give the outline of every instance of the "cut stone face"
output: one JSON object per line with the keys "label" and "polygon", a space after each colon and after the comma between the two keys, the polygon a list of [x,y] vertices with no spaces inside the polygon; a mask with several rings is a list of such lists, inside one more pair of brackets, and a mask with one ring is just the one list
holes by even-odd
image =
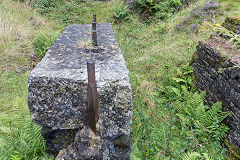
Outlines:
{"label": "cut stone face", "polygon": [[[117,43],[114,32],[110,24],[106,23],[97,24],[98,46],[93,47],[91,43],[91,24],[77,25],[68,25],[61,35],[56,41],[54,45],[49,49],[46,55],[30,74],[28,86],[29,93],[28,102],[33,121],[44,128],[48,128],[49,131],[58,130],[79,129],[88,126],[87,95],[87,61],[91,59],[95,61],[96,79],[97,89],[99,97],[99,119],[97,123],[97,132],[104,144],[100,145],[105,147],[105,153],[108,147],[113,147],[105,144],[105,139],[109,139],[107,143],[112,145],[114,140],[122,136],[130,137],[132,112],[132,99],[129,72],[126,67],[125,62]],[[126,144],[129,148],[130,144]]]}

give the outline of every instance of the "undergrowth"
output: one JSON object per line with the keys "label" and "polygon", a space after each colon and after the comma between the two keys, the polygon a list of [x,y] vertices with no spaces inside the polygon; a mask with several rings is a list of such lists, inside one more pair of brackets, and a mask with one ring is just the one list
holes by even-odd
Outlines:
{"label": "undergrowth", "polygon": [[[133,131],[138,137],[135,142],[133,153],[133,159],[167,159],[172,160],[181,158],[185,159],[194,153],[205,160],[204,156],[209,156],[219,160],[221,159],[225,159],[226,150],[222,142],[226,138],[226,134],[229,129],[225,125],[221,123],[228,115],[228,113],[222,111],[221,103],[214,104],[211,108],[203,104],[205,95],[204,92],[199,95],[191,85],[192,81],[191,76],[192,71],[191,67],[184,64],[178,72],[177,76],[167,80],[165,83],[164,87],[157,92],[155,92],[155,96],[149,96],[153,99],[157,109],[154,111],[157,113],[152,113],[151,116],[146,115],[146,111],[136,106],[144,106],[144,104],[134,104],[137,108],[135,112],[137,119],[134,119],[133,126]],[[140,154],[138,153],[140,148],[145,148],[145,152]],[[157,119],[161,117],[161,123],[156,124]],[[185,155],[186,151],[190,154]],[[142,96],[148,96],[147,94]]]}
{"label": "undergrowth", "polygon": [[[1,143],[0,148],[0,159],[3,160],[7,159],[6,160],[10,158],[12,160],[23,160],[44,159],[48,159],[46,154],[45,151],[45,142],[42,136],[41,135],[41,128],[32,122],[29,112],[25,113],[21,110],[21,106],[15,106],[15,108],[12,114],[14,114],[15,115],[14,120],[7,120],[5,118],[5,122],[1,122],[1,126],[2,126],[6,125],[6,120],[9,124],[9,128],[5,128],[1,127],[0,134]],[[18,103],[19,99],[16,99],[15,103]]]}
{"label": "undergrowth", "polygon": [[45,54],[49,48],[53,45],[60,34],[60,32],[57,32],[53,33],[49,36],[44,35],[46,34],[41,34],[37,36],[36,37],[33,42],[33,46],[35,50],[36,55],[40,58],[42,58],[46,55]]}
{"label": "undergrowth", "polygon": [[[34,17],[25,16],[29,21],[25,22],[13,15],[13,23],[30,29],[26,39],[30,39],[19,46],[14,44],[15,39],[7,39],[2,46],[3,57],[8,61],[8,65],[0,59],[1,72],[0,77],[0,120],[0,149],[1,159],[50,159],[44,152],[44,141],[40,135],[40,128],[31,122],[27,104],[27,79],[32,67],[16,72],[16,66],[28,65],[30,56],[26,59],[14,56],[11,60],[8,55],[7,45],[21,53],[30,52],[32,56],[34,50],[39,57],[43,57],[46,51],[50,47],[64,27],[69,24],[83,24],[92,22],[92,14],[97,13],[97,22],[111,22],[129,70],[133,93],[133,123],[131,137],[132,149],[131,160],[148,159],[156,160],[203,159],[223,160],[228,158],[228,153],[223,143],[228,128],[220,122],[229,114],[221,111],[221,104],[217,103],[210,107],[204,105],[204,93],[197,93],[194,86],[191,66],[187,63],[191,58],[199,41],[206,38],[211,34],[213,30],[201,30],[197,33],[189,33],[176,31],[175,26],[197,6],[205,4],[207,0],[200,0],[181,10],[184,2],[179,0],[163,1],[156,3],[150,0],[138,0],[139,12],[132,12],[127,9],[125,2],[120,0],[107,2],[90,0],[82,2],[78,0],[59,1],[55,0],[22,0],[22,2],[13,2],[20,7],[14,9],[18,12],[25,8],[23,15],[34,13]],[[227,15],[240,15],[238,1],[234,0],[225,1],[218,0],[220,9],[227,10]],[[143,22],[139,13],[156,17],[151,23]],[[9,10],[14,13],[11,9],[14,5],[4,0],[0,0],[0,7],[5,8],[10,5]],[[225,16],[221,15],[208,23],[220,23],[224,20]],[[19,34],[12,29],[8,34],[15,36]],[[37,13],[41,14],[41,21],[36,17],[40,17]]]}
{"label": "undergrowth", "polygon": [[120,5],[115,8],[114,8],[113,12],[114,16],[113,14],[114,21],[115,23],[123,21],[125,21],[129,20],[129,10],[128,6],[129,7],[128,5],[124,5],[124,3],[120,3]]}
{"label": "undergrowth", "polygon": [[185,6],[183,5],[188,5],[189,3],[193,1],[194,0],[163,0],[165,1],[159,0],[134,0],[136,1],[132,4],[134,9],[141,14],[142,17],[148,20],[150,20],[150,18],[165,20],[172,16],[175,12],[179,11],[181,7]]}

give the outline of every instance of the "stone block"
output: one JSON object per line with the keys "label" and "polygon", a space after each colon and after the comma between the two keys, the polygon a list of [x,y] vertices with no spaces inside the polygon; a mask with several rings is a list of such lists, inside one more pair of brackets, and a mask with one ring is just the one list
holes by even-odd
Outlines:
{"label": "stone block", "polygon": [[239,66],[234,66],[233,68],[229,69],[231,79],[238,79],[240,76],[240,70]]}
{"label": "stone block", "polygon": [[237,80],[233,79],[228,79],[228,81],[233,88],[238,92],[240,92],[240,84]]}
{"label": "stone block", "polygon": [[203,51],[204,53],[209,55],[210,57],[214,59],[214,61],[216,61],[218,63],[220,59],[219,52],[213,48],[209,45],[203,42],[202,42],[198,45],[202,46],[200,48],[202,49],[202,53]]}
{"label": "stone block", "polygon": [[221,66],[224,68],[230,68],[234,66],[236,64],[234,63],[228,59],[226,60],[224,62],[224,59],[221,63]]}
{"label": "stone block", "polygon": [[240,132],[236,130],[231,130],[230,129],[228,138],[231,145],[234,145],[238,148],[240,148]]}
{"label": "stone block", "polygon": [[229,98],[231,90],[231,86],[230,85],[223,77],[224,76],[219,75],[218,77],[214,82],[214,86],[218,91],[220,93],[227,99]]}
{"label": "stone block", "polygon": [[[91,41],[91,25],[87,24],[81,25],[68,25],[52,47],[48,51],[46,55],[30,74],[29,79],[28,88],[29,92],[28,101],[29,108],[34,122],[43,127],[43,131],[47,140],[50,144],[51,137],[65,135],[64,131],[76,131],[73,143],[69,144],[65,147],[56,147],[57,152],[62,149],[61,154],[68,158],[73,154],[77,156],[73,159],[84,159],[79,156],[97,159],[107,159],[116,155],[129,158],[131,149],[130,142],[130,138],[132,111],[132,99],[129,72],[125,64],[124,58],[118,45],[111,24],[105,23],[97,24],[98,46],[92,46]],[[99,99],[99,118],[97,124],[97,129],[96,136],[89,128],[88,115],[87,88],[88,84],[87,79],[87,61],[91,59],[95,61],[96,71],[96,80]],[[114,142],[122,136],[126,138],[122,145],[115,145]],[[115,148],[115,153],[109,151]],[[90,148],[89,153],[85,152]],[[80,153],[71,153],[76,151]]]}
{"label": "stone block", "polygon": [[240,102],[240,93],[236,91],[236,90],[232,88],[231,90],[229,99],[237,106],[239,106]]}
{"label": "stone block", "polygon": [[209,67],[209,73],[214,80],[218,75],[217,71],[213,68]]}
{"label": "stone block", "polygon": [[199,53],[198,55],[200,59],[205,61],[207,63],[212,67],[214,68],[216,64],[217,62],[218,64],[218,60],[216,59],[211,58],[208,54],[203,54],[203,52],[196,52]]}

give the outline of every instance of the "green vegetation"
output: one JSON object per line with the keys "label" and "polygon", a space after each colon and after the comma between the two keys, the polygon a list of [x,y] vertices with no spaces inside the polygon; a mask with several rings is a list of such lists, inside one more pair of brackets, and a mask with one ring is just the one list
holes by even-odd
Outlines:
{"label": "green vegetation", "polygon": [[1,148],[1,152],[0,159],[6,159],[6,157],[8,157],[15,160],[27,159],[31,160],[41,156],[43,160],[43,158],[48,159],[46,154],[44,150],[45,146],[44,147],[45,143],[44,140],[40,133],[41,128],[32,122],[30,116],[29,112],[23,112],[20,107],[22,102],[21,98],[16,98],[14,106],[15,108],[13,114],[15,114],[14,121],[1,118],[3,119],[5,124],[1,124],[1,126],[5,126],[8,121],[9,127],[1,128],[1,132],[0,133],[2,134],[0,137],[6,147]]}
{"label": "green vegetation", "polygon": [[34,38],[33,44],[35,51],[35,52],[38,57],[42,58],[46,55],[45,54],[49,48],[53,45],[55,41],[58,37],[60,34],[60,32],[55,32],[57,33],[53,33],[50,37],[50,38],[43,34],[38,35],[35,39]]}
{"label": "green vegetation", "polygon": [[143,18],[149,19],[151,15],[152,16],[155,16],[155,18],[160,19],[166,19],[170,17],[173,13],[180,9],[180,7],[182,7],[185,1],[186,0],[163,0],[165,1],[159,0],[137,0],[136,2],[136,6],[135,8],[140,11],[141,15],[142,13]]}
{"label": "green vegetation", "polygon": [[127,5],[125,7],[123,3],[122,3],[114,9],[113,14],[114,22],[120,22],[124,20],[129,20],[129,9]]}
{"label": "green vegetation", "polygon": [[[194,80],[192,76],[192,68],[188,65],[199,41],[208,37],[213,32],[204,23],[200,25],[198,34],[176,31],[175,26],[197,6],[202,6],[208,0],[200,0],[179,11],[183,1],[164,1],[158,4],[151,5],[147,9],[154,12],[149,15],[154,17],[151,23],[144,22],[138,12],[129,12],[124,1],[119,0],[107,2],[90,0],[83,2],[76,0],[34,0],[10,1],[0,0],[0,31],[1,35],[0,44],[0,127],[0,151],[1,159],[23,160],[28,159],[50,159],[44,152],[44,141],[40,136],[40,128],[31,122],[27,104],[27,78],[35,63],[33,58],[36,53],[39,57],[44,57],[44,52],[48,49],[65,26],[73,23],[78,24],[91,23],[93,13],[97,13],[97,22],[112,22],[115,33],[129,69],[133,92],[133,122],[131,138],[133,149],[131,160],[150,159],[156,160],[205,159],[223,160],[230,156],[223,142],[228,128],[220,122],[229,114],[221,112],[221,103],[214,104],[211,109],[204,105],[204,94],[198,94],[194,88]],[[218,0],[220,8],[224,13],[209,23],[213,24],[222,23],[226,16],[233,15],[240,15],[240,8],[238,0]],[[148,0],[138,0],[138,3],[153,2]],[[167,10],[162,3],[166,4]],[[142,10],[144,6],[137,9]]]}

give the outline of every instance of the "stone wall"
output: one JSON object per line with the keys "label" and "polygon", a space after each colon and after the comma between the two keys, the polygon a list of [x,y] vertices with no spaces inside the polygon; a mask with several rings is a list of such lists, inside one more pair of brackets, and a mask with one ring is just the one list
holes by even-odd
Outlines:
{"label": "stone wall", "polygon": [[[195,53],[193,57],[193,65],[196,82],[198,87],[199,91],[206,91],[206,103],[210,106],[217,101],[221,101],[223,106],[223,111],[228,111],[232,114],[226,118],[226,123],[230,129],[228,136],[229,142],[240,150],[240,50],[238,50],[234,44],[224,39],[217,34],[214,34],[208,39],[200,42]],[[233,30],[235,31],[237,27]],[[229,21],[229,19],[226,20]]]}
{"label": "stone wall", "polygon": [[231,31],[237,34],[240,34],[240,17],[227,17],[225,21],[222,25],[222,26]]}
{"label": "stone wall", "polygon": [[[28,103],[33,121],[42,127],[42,134],[46,141],[46,151],[51,154],[55,155],[60,160],[77,160],[92,159],[96,160],[121,159],[125,160],[130,157],[131,148],[130,141],[130,135],[132,119],[132,99],[130,82],[128,69],[126,67],[124,59],[116,39],[111,24],[105,23],[97,24],[98,46],[92,46],[91,39],[92,25],[88,24],[80,25],[69,25],[48,51],[40,63],[34,68],[29,77],[29,89]],[[89,127],[88,102],[88,89],[87,60],[95,61],[96,81],[99,103],[98,120],[96,126],[97,130],[95,134]]]}

